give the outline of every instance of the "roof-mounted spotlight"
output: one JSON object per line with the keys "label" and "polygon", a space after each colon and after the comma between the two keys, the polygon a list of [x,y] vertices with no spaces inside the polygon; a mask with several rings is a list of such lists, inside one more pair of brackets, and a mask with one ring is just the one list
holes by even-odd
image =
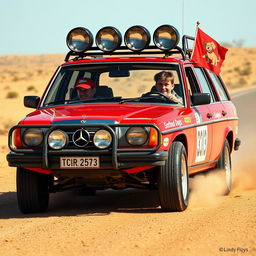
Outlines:
{"label": "roof-mounted spotlight", "polygon": [[73,29],[68,33],[66,40],[67,45],[70,50],[78,53],[83,52],[87,50],[92,46],[93,42],[93,36],[91,32],[87,29],[82,27],[78,27]]}
{"label": "roof-mounted spotlight", "polygon": [[108,26],[101,29],[97,32],[95,40],[96,40],[96,44],[100,50],[104,51],[105,52],[111,52],[117,49],[121,44],[122,40],[122,36],[118,29],[117,29],[114,27]]}
{"label": "roof-mounted spotlight", "polygon": [[124,39],[126,46],[131,50],[137,52],[141,51],[146,48],[147,48],[150,42],[151,37],[149,32],[145,27],[141,26],[132,26],[125,32]]}
{"label": "roof-mounted spotlight", "polygon": [[153,39],[155,46],[164,51],[166,51],[170,50],[174,48],[178,45],[180,38],[179,32],[178,32],[176,28],[170,25],[162,25],[156,29],[153,35]]}

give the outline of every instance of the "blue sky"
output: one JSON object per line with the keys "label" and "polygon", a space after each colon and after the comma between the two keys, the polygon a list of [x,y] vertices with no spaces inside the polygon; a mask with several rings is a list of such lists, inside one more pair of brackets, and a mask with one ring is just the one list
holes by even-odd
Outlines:
{"label": "blue sky", "polygon": [[0,55],[11,54],[32,54],[55,53],[66,53],[68,50],[65,40],[67,34],[73,27],[82,26],[87,28],[95,35],[100,28],[109,25],[117,27],[123,35],[127,29],[133,25],[143,25],[153,34],[154,30],[159,26],[165,24],[170,24],[176,27],[179,31],[181,35],[185,34],[195,36],[196,21],[200,21],[200,28],[216,40],[220,42],[231,42],[234,40],[244,39],[244,46],[256,46],[256,35],[255,20],[256,0],[163,0],[159,1],[141,0],[131,0],[127,1],[117,0],[99,0],[95,1],[89,0],[0,0]]}

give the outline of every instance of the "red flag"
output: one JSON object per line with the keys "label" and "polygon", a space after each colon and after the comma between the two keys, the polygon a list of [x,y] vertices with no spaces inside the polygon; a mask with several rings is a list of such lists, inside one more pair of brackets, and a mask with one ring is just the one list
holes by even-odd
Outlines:
{"label": "red flag", "polygon": [[220,69],[222,64],[225,59],[226,52],[229,50],[223,47],[216,41],[209,36],[201,30],[202,29],[197,28],[197,32],[194,49],[192,55],[191,60],[196,62],[200,64],[203,67],[212,71],[218,75],[220,73]]}

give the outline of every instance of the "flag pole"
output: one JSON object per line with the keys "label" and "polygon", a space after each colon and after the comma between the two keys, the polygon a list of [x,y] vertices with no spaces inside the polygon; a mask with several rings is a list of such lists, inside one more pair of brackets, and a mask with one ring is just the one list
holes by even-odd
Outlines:
{"label": "flag pole", "polygon": [[200,24],[200,23],[198,20],[196,23],[196,30],[194,43],[193,50],[191,56],[193,56],[195,48],[196,40],[197,38],[198,28]]}
{"label": "flag pole", "polygon": [[184,35],[184,0],[182,0],[182,35]]}

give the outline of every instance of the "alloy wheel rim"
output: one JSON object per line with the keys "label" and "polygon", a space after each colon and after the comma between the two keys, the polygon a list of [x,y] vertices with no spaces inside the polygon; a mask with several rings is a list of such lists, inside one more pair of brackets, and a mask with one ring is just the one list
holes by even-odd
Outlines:
{"label": "alloy wheel rim", "polygon": [[183,199],[186,200],[188,191],[188,182],[187,171],[186,160],[184,155],[182,155],[181,164],[181,175],[182,187],[182,191]]}
{"label": "alloy wheel rim", "polygon": [[224,162],[225,169],[225,173],[226,183],[229,190],[231,189],[231,165],[229,151],[227,147],[225,147],[225,164]]}

